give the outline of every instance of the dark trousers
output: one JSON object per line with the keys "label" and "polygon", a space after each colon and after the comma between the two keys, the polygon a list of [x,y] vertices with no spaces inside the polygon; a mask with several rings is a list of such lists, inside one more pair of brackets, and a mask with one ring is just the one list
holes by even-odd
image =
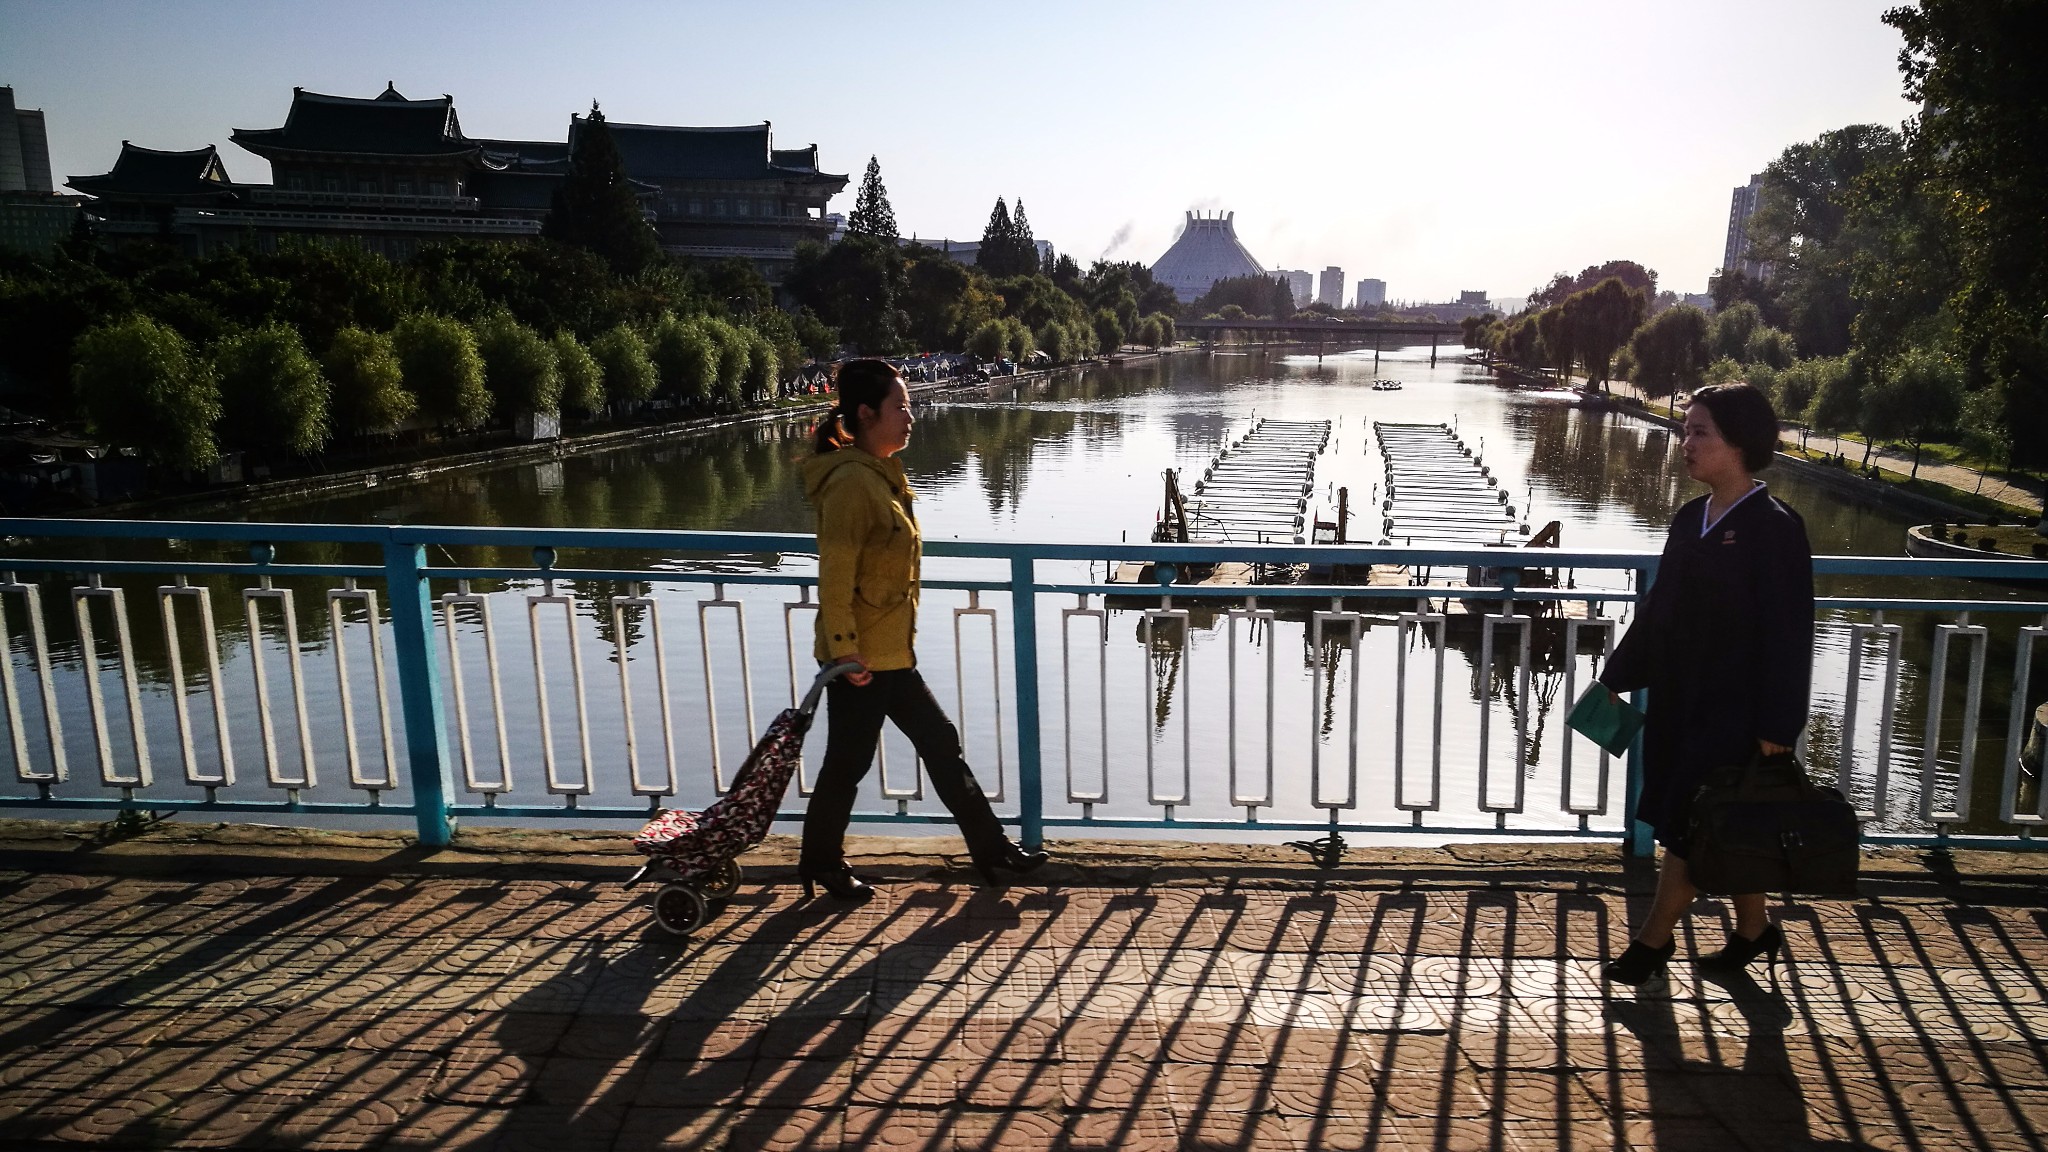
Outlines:
{"label": "dark trousers", "polygon": [[806,868],[832,868],[842,863],[844,837],[859,786],[873,763],[884,720],[893,721],[914,745],[934,790],[955,818],[972,856],[979,860],[993,857],[1007,840],[1004,830],[963,756],[959,731],[943,712],[917,669],[873,672],[869,685],[855,686],[842,678],[827,685],[828,721],[826,752],[804,821],[801,863]]}

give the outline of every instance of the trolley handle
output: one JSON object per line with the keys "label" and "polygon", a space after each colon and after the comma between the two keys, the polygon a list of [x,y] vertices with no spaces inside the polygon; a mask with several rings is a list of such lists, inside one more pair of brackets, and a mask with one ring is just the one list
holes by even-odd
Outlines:
{"label": "trolley handle", "polygon": [[837,678],[860,670],[861,666],[851,662],[835,662],[824,666],[819,672],[799,705],[799,709],[806,718],[813,716],[823,696],[826,686]]}

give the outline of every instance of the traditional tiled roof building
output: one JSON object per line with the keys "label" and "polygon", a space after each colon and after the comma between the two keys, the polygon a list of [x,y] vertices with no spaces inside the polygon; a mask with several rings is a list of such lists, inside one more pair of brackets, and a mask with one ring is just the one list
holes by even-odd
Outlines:
{"label": "traditional tiled roof building", "polygon": [[[698,257],[743,257],[757,262],[773,277],[790,261],[800,240],[829,241],[834,224],[826,218],[827,203],[848,184],[848,176],[819,172],[816,144],[799,149],[774,149],[770,123],[736,127],[700,128],[607,123],[629,176],[655,189],[655,225],[665,250]],[[586,123],[581,117],[571,116],[570,148]]]}
{"label": "traditional tiled roof building", "polygon": [[[211,147],[194,153],[161,153],[126,145],[114,172],[70,180],[71,187],[95,196],[110,239],[143,235],[170,239],[196,252],[251,243],[268,248],[282,235],[343,236],[395,258],[408,257],[424,242],[457,236],[516,239],[538,235],[585,119],[572,115],[567,141],[478,140],[462,133],[452,96],[411,101],[390,85],[375,99],[340,97],[297,89],[284,124],[278,128],[234,130],[233,142],[271,163],[272,183],[237,185],[228,179]],[[831,235],[824,208],[848,178],[819,172],[816,148],[774,149],[768,123],[737,128],[690,128],[612,123],[611,131],[650,222],[668,251],[702,257],[738,256],[752,260],[773,279],[789,266],[798,242]],[[212,161],[211,176],[187,171],[202,155]]]}

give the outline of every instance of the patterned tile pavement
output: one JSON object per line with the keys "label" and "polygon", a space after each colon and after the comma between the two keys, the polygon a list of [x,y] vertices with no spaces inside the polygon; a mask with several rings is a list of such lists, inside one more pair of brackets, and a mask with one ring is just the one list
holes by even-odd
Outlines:
{"label": "patterned tile pavement", "polygon": [[[79,868],[0,853],[0,1147],[418,1149],[1367,1149],[2043,1149],[2048,1137],[2048,910],[2038,880],[1873,882],[1862,899],[1774,905],[1790,954],[1779,969],[1710,984],[1681,961],[1666,984],[1634,993],[1602,986],[1598,964],[1619,951],[1648,887],[1640,868],[1390,867],[1162,875],[1131,869],[1060,868],[1050,881],[985,892],[942,863],[882,866],[882,897],[863,908],[801,902],[784,877],[751,882],[694,938],[679,941],[651,927],[644,897],[591,868],[556,879],[395,869],[327,871],[301,861],[273,875]],[[1680,959],[1719,945],[1727,909],[1703,900]]]}

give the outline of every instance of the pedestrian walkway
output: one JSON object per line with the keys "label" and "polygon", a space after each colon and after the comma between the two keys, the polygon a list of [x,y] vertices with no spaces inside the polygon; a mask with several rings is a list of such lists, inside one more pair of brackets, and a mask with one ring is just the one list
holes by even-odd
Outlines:
{"label": "pedestrian walkway", "polygon": [[798,901],[783,869],[750,882],[697,938],[680,942],[651,928],[642,891],[624,891],[625,859],[492,863],[489,858],[279,859],[238,858],[234,848],[79,850],[0,852],[0,1147],[26,1148],[922,1149],[2041,1149],[2048,1130],[2048,860],[1996,856],[1933,873],[1910,855],[1875,862],[1864,898],[1777,906],[1790,962],[1718,985],[1700,981],[1684,959],[1719,944],[1726,909],[1698,916],[1668,985],[1635,993],[1603,986],[1597,968],[1626,944],[1628,911],[1645,907],[1652,874],[1592,845],[1384,852],[1327,873],[1289,861],[1288,848],[1067,848],[1050,881],[991,893],[930,854],[871,858],[882,895],[864,908]]}
{"label": "pedestrian walkway", "polygon": [[[2016,473],[1990,472],[1929,458],[1924,453],[1917,472],[1917,478],[2017,507],[2038,511],[2044,504],[2044,484],[2037,476]],[[1844,457],[1859,467],[1864,461],[1865,443],[1822,433],[1808,433],[1802,442],[1801,430],[1795,426],[1781,429],[1780,441],[1790,447],[1802,447]],[[1870,450],[1869,464],[1901,476],[1915,475],[1912,453],[1879,445]],[[1626,381],[1611,381],[1608,386],[1614,394],[1645,401],[1641,391]]]}

